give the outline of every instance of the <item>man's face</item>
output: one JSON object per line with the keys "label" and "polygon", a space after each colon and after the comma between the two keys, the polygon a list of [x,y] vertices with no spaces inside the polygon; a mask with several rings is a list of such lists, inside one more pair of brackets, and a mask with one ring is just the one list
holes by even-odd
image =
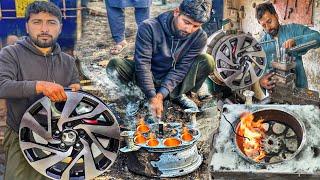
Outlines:
{"label": "man's face", "polygon": [[262,17],[258,21],[259,23],[267,33],[274,37],[278,34],[279,26],[278,15],[274,14],[272,14],[268,11],[266,11]]}
{"label": "man's face", "polygon": [[56,42],[59,35],[61,31],[62,26],[57,17],[54,16],[48,13],[42,12],[41,12],[37,14],[31,14],[29,20],[26,24],[26,29],[33,43],[37,46],[41,48],[48,48],[53,46]]}
{"label": "man's face", "polygon": [[179,36],[184,37],[185,37],[192,33],[196,31],[201,27],[202,23],[195,21],[189,17],[180,13],[179,9],[175,9],[174,12],[174,21],[173,19],[174,25],[175,27],[178,32]]}

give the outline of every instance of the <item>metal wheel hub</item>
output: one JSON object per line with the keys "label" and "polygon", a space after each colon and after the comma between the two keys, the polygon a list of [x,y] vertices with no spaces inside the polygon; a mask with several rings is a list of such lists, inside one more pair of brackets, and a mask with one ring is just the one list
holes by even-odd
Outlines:
{"label": "metal wheel hub", "polygon": [[61,138],[62,142],[69,146],[70,146],[74,145],[78,137],[77,136],[77,132],[73,130],[64,130],[63,134],[62,132],[62,136]]}
{"label": "metal wheel hub", "polygon": [[[262,141],[262,147],[266,154],[266,156],[259,162],[255,161],[245,154],[243,146],[243,138],[235,135],[234,138],[234,143],[236,144],[236,148],[239,155],[249,162],[262,165],[266,165],[280,163],[293,159],[302,149],[305,144],[306,140],[306,132],[305,127],[303,122],[298,119],[292,114],[286,111],[275,109],[269,108],[271,109],[262,109],[253,113],[254,117],[255,117],[254,122],[260,119],[264,119],[263,124],[266,131],[264,139]],[[239,129],[239,121],[237,127],[237,132]]]}
{"label": "metal wheel hub", "polygon": [[52,103],[47,97],[43,97],[28,108],[23,117],[20,125],[19,136],[20,148],[29,164],[40,173],[47,177],[54,179],[91,179],[103,174],[113,164],[116,159],[120,143],[120,129],[115,117],[104,102],[92,95],[81,91],[76,92],[66,91],[67,97],[67,102]]}
{"label": "metal wheel hub", "polygon": [[215,61],[215,68],[214,75],[213,79],[217,79],[222,82],[233,90],[237,90],[251,85],[258,81],[263,74],[266,66],[266,56],[260,45],[258,43],[251,35],[242,33],[244,34],[231,35],[227,34],[223,31],[218,31],[211,36],[208,41],[209,41],[208,47],[206,52],[210,54],[214,57]]}

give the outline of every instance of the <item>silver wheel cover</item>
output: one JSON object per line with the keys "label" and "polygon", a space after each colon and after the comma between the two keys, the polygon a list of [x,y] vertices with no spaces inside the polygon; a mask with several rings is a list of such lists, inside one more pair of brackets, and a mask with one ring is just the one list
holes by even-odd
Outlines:
{"label": "silver wheel cover", "polygon": [[92,179],[102,174],[115,162],[120,144],[120,129],[115,117],[103,101],[92,95],[81,91],[76,92],[66,91],[67,97],[67,102],[53,103],[47,97],[43,97],[32,105],[25,113],[21,121],[19,132],[19,136],[20,148],[29,164],[40,173],[47,177],[54,179]]}

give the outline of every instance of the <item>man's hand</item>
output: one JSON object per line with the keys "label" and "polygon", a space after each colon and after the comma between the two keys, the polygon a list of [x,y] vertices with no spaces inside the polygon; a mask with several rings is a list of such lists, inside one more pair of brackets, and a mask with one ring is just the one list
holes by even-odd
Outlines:
{"label": "man's hand", "polygon": [[263,76],[262,77],[259,82],[260,82],[260,85],[264,88],[268,90],[270,90],[275,87],[275,82],[271,79],[274,74],[274,72],[266,74]]}
{"label": "man's hand", "polygon": [[67,100],[67,96],[64,90],[63,86],[60,85],[52,82],[42,81],[37,81],[36,86],[36,90],[37,94],[43,93],[44,95],[48,97],[51,101],[56,102],[66,101]]}
{"label": "man's hand", "polygon": [[155,96],[149,100],[149,103],[151,111],[153,116],[157,118],[161,118],[163,110],[163,95],[161,93],[157,93],[156,96]]}
{"label": "man's hand", "polygon": [[76,91],[80,90],[81,87],[80,84],[72,84],[68,87],[71,88],[72,91]]}
{"label": "man's hand", "polygon": [[296,44],[294,39],[289,39],[283,43],[282,47],[287,48],[285,49],[289,48],[294,47]]}

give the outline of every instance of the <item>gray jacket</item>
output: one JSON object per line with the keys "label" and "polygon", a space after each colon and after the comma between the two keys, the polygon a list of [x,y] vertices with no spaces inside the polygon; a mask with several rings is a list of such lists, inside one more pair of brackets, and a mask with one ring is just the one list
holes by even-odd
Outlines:
{"label": "gray jacket", "polygon": [[62,52],[60,47],[57,43],[53,48],[53,52],[45,56],[33,45],[29,37],[25,37],[24,39],[19,41],[14,45],[3,48],[0,52],[0,99],[7,99],[7,124],[16,132],[18,132],[22,116],[28,107],[43,95],[36,95],[36,81],[47,81],[54,82],[68,88],[69,84],[79,83],[79,75],[73,58],[70,56]]}

